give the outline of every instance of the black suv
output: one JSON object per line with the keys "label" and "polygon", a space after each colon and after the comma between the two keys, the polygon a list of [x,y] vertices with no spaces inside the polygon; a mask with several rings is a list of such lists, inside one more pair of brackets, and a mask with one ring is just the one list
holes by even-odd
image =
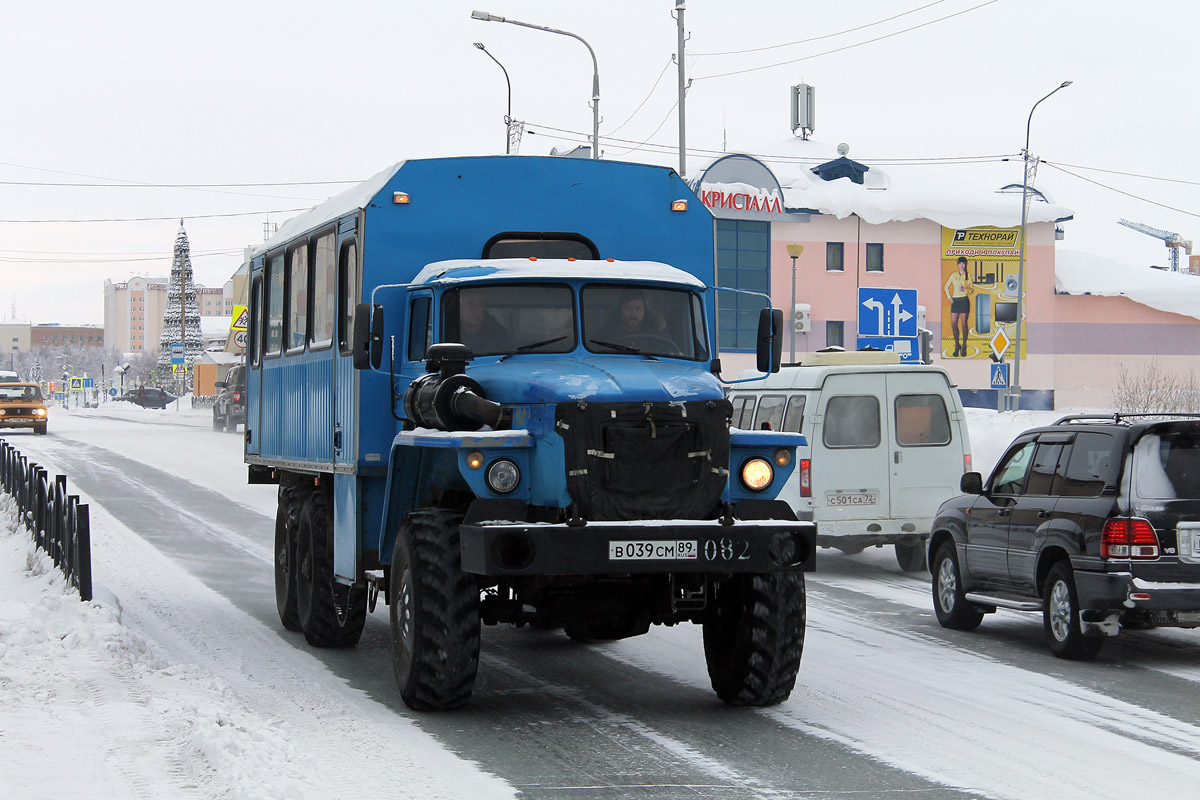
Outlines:
{"label": "black suv", "polygon": [[1106,636],[1116,635],[1120,627],[1143,628],[1157,626],[1200,627],[1200,415],[1159,415],[1066,416],[1051,426],[1025,431],[1009,446],[985,485],[979,473],[966,473],[960,482],[964,494],[944,502],[937,511],[928,547],[935,613],[943,627],[971,631],[980,625],[984,614],[1003,608],[1041,612],[1051,651],[1058,657],[1083,660],[1096,656]]}
{"label": "black suv", "polygon": [[238,424],[245,424],[246,373],[244,366],[239,365],[230,368],[225,381],[217,381],[215,385],[221,390],[214,401],[213,410],[213,429],[218,431],[223,429],[232,432],[236,431]]}

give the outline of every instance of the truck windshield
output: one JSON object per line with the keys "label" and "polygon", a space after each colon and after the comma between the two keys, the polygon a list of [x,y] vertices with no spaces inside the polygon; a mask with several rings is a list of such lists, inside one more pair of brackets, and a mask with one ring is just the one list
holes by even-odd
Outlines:
{"label": "truck windshield", "polygon": [[517,352],[562,353],[572,351],[576,345],[576,329],[573,296],[570,286],[551,284],[489,284],[446,291],[441,300],[441,341],[465,343],[475,356],[505,354]]}
{"label": "truck windshield", "polygon": [[686,290],[622,284],[592,284],[583,288],[581,295],[584,343],[588,350],[599,353],[635,352],[647,355],[675,357],[698,360],[707,358],[703,308],[698,296]]}

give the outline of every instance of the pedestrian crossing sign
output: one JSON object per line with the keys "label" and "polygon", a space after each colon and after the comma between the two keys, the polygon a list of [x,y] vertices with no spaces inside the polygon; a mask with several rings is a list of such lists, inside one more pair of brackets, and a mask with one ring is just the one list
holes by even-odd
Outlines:
{"label": "pedestrian crossing sign", "polygon": [[991,366],[991,379],[990,384],[992,388],[1007,388],[1009,384],[1009,365],[1006,363],[993,363]]}

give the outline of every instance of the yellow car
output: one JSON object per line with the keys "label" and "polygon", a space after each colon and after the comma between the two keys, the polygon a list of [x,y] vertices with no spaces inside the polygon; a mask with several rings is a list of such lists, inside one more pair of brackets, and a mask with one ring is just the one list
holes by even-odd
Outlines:
{"label": "yellow car", "polygon": [[39,385],[31,383],[0,383],[0,429],[32,427],[36,434],[47,434],[47,409]]}

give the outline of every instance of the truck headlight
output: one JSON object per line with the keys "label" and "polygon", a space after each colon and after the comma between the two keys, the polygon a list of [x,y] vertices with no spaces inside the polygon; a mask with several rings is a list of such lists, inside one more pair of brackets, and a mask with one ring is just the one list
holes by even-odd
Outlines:
{"label": "truck headlight", "polygon": [[773,469],[770,463],[765,459],[757,457],[749,460],[744,463],[741,470],[741,481],[746,488],[757,492],[766,489],[771,483],[773,479]]}
{"label": "truck headlight", "polygon": [[486,473],[486,481],[490,489],[498,494],[507,494],[516,489],[520,481],[520,471],[515,463],[506,459],[499,459],[489,466]]}

